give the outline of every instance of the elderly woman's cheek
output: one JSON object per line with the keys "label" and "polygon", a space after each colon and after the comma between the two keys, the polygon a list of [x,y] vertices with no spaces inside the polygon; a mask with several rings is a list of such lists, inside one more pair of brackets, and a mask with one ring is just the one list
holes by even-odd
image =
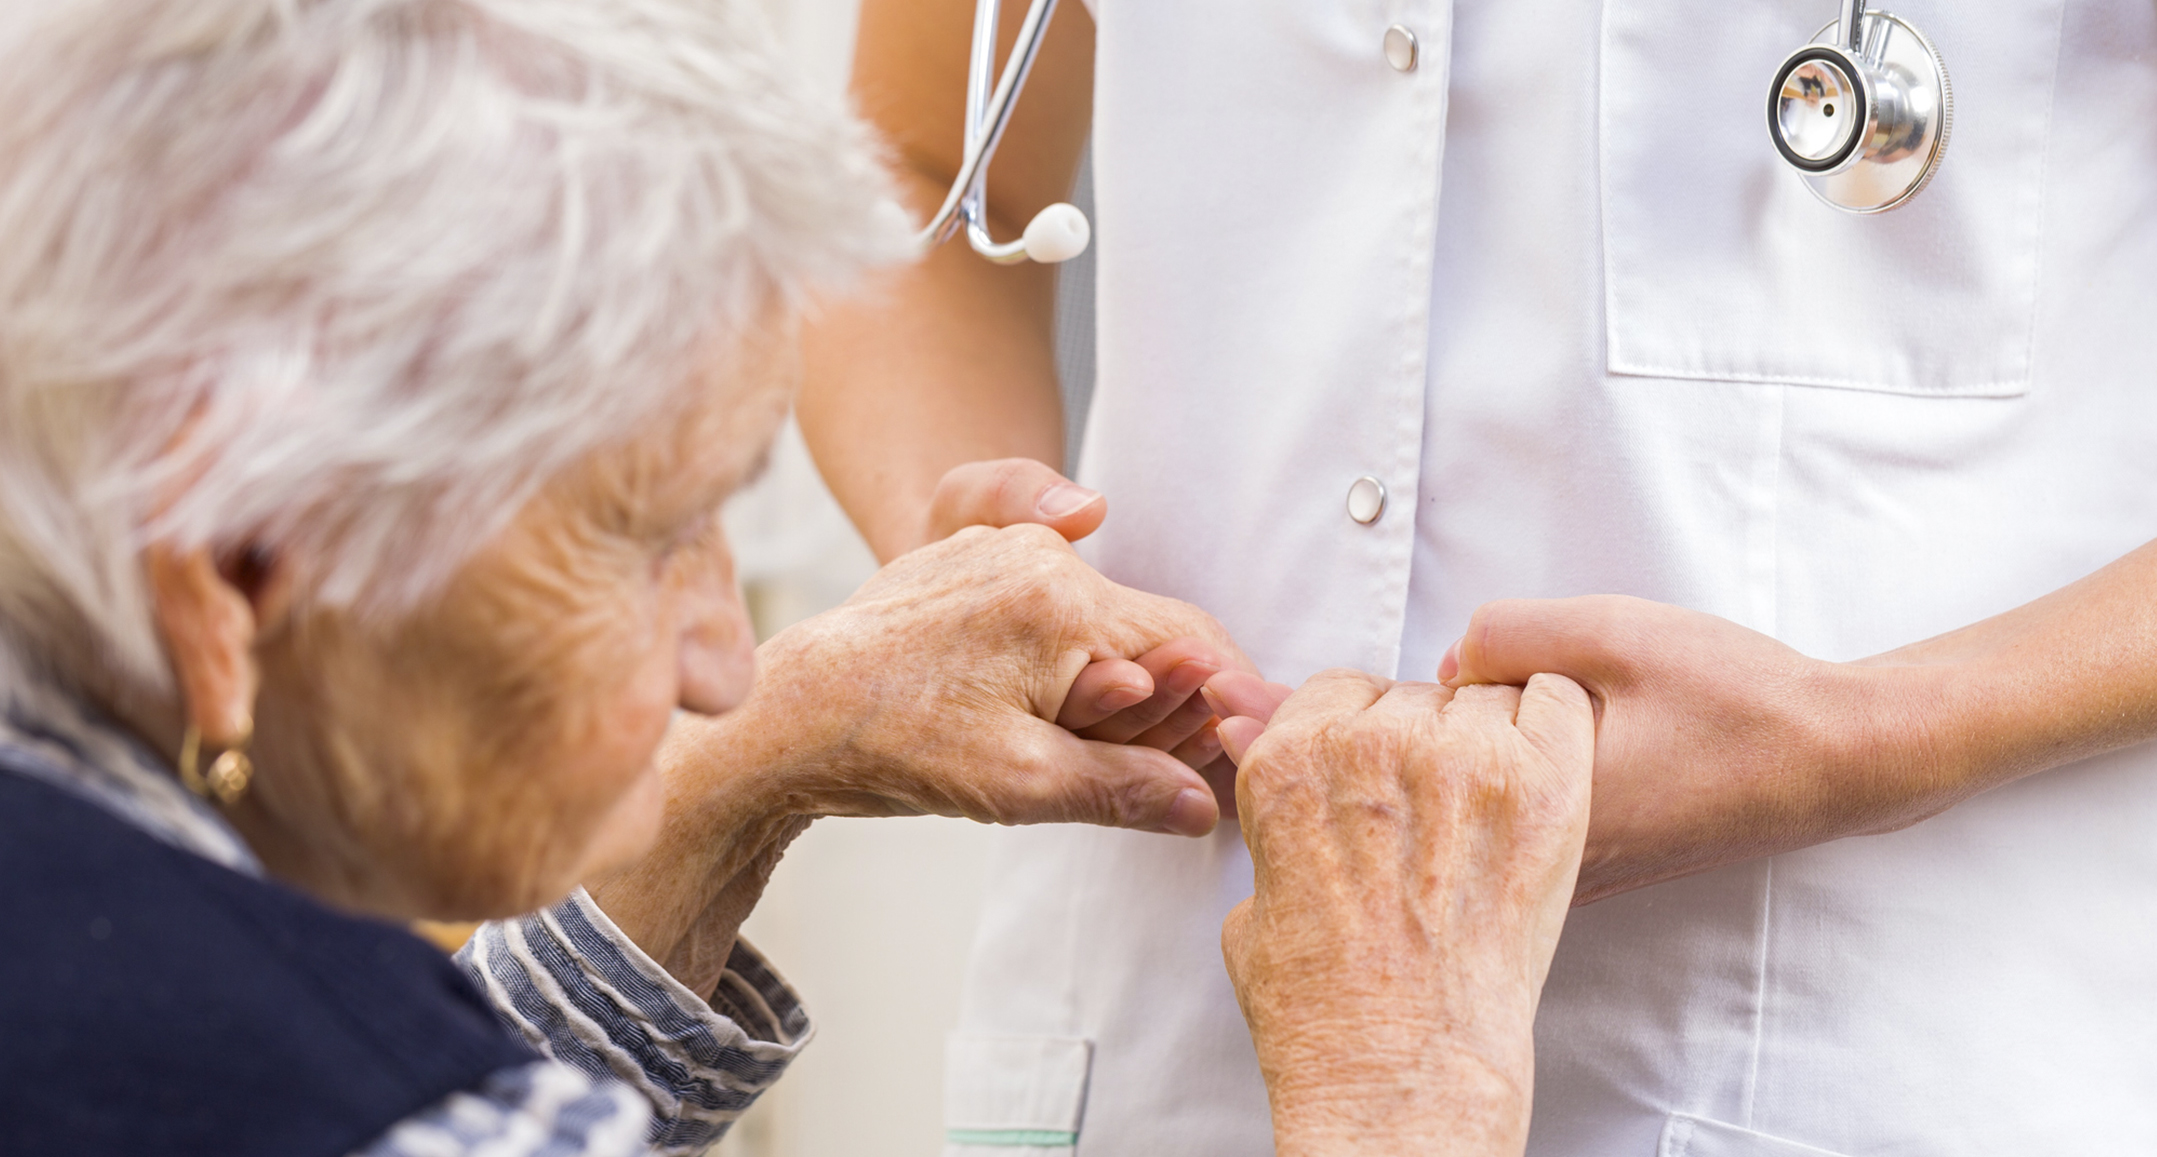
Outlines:
{"label": "elderly woman's cheek", "polygon": [[574,879],[551,882],[554,892],[644,854],[658,834],[665,792],[653,758],[671,721],[679,691],[675,650],[663,625],[657,623],[629,663],[598,663],[571,676],[581,685],[568,692],[582,702],[573,713],[586,724],[570,731],[555,759],[573,782],[556,802],[563,820],[583,827],[574,858]]}

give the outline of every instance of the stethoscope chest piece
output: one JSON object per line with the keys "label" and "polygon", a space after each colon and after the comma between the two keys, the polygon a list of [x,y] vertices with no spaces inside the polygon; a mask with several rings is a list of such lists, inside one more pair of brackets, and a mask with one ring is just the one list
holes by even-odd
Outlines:
{"label": "stethoscope chest piece", "polygon": [[1951,135],[1953,112],[1952,90],[1946,69],[1933,45],[1910,24],[1889,13],[1865,10],[1860,0],[1851,0],[1843,17],[1781,63],[1771,86],[1767,107],[1770,135],[1781,156],[1821,201],[1851,213],[1872,214],[1897,208],[1923,189],[1937,171]]}

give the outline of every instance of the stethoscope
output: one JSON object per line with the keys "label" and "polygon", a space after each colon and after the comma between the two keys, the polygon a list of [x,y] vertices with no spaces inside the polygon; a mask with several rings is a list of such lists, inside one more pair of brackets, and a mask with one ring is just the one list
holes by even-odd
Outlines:
{"label": "stethoscope", "polygon": [[1084,213],[1068,203],[1051,204],[1035,215],[1018,240],[999,243],[988,233],[985,194],[986,175],[1054,12],[1058,0],[1033,0],[1022,22],[1016,43],[999,77],[994,71],[1000,0],[977,0],[969,65],[964,143],[961,166],[940,208],[915,239],[924,253],[947,240],[963,225],[971,248],[989,261],[1001,264],[1064,262],[1081,254],[1090,242],[1090,227]]}
{"label": "stethoscope", "polygon": [[[1817,197],[1836,208],[1864,215],[1901,206],[1925,187],[1939,167],[1952,130],[1953,106],[1949,77],[1936,49],[1913,25],[1887,12],[1867,10],[1866,0],[1840,0],[1839,19],[1782,62],[1771,86],[1767,110],[1770,135],[1775,147]],[[1057,263],[1080,255],[1090,242],[1090,225],[1082,212],[1067,203],[1054,203],[1037,213],[1018,240],[998,243],[987,230],[985,178],[1053,15],[1058,0],[1032,0],[1000,76],[994,71],[1000,0],[977,0],[969,64],[963,161],[943,203],[915,240],[924,252],[946,241],[963,226],[972,249],[995,264]]]}
{"label": "stethoscope", "polygon": [[1953,100],[1947,72],[1934,46],[1908,22],[1886,12],[1866,10],[1866,0],[1841,0],[1838,20],[1785,60],[1774,75],[1767,107],[1770,138],[1785,161],[1798,171],[1807,187],[1826,204],[1857,214],[1881,213],[1903,205],[1923,189],[1937,171],[1952,130]]}

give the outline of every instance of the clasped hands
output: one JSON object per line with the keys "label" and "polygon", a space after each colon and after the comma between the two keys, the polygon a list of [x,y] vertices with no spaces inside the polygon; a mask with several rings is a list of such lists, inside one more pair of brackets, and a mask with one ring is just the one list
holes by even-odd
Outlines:
{"label": "clasped hands", "polygon": [[[1524,685],[1537,673],[1563,674],[1587,691],[1597,722],[1592,815],[1576,901],[1583,903],[1672,878],[1849,835],[1894,830],[1940,812],[1981,786],[1940,757],[1941,739],[1928,724],[1937,684],[1904,657],[1841,665],[1811,659],[1770,638],[1711,615],[1633,598],[1599,596],[1556,600],[1505,600],[1483,606],[1435,674],[1445,686]],[[1224,817],[1236,815],[1233,759],[1213,758],[1226,740],[1231,756],[1260,734],[1291,688],[1264,680],[1229,647],[1191,639],[1134,660],[1097,663],[1083,672],[1060,719],[1090,738],[1163,746],[1197,769],[1215,786]],[[1107,504],[1039,463],[1014,459],[963,465],[946,474],[928,516],[927,538],[941,538],[969,526],[1043,525],[1074,541],[1102,525]],[[1187,694],[1190,681],[1211,666],[1201,703]]]}
{"label": "clasped hands", "polygon": [[669,798],[666,827],[652,856],[592,890],[625,931],[692,987],[707,992],[786,843],[817,815],[947,814],[1000,823],[1089,822],[1191,835],[1211,830],[1227,800],[1242,812],[1256,891],[1226,922],[1222,945],[1266,1073],[1283,1154],[1385,1150],[1515,1153],[1526,1128],[1533,1010],[1568,903],[1844,833],[1900,826],[1947,805],[1888,787],[1856,792],[1821,769],[1862,767],[1879,753],[1838,741],[1827,666],[1721,620],[1630,599],[1486,606],[1432,684],[1398,684],[1349,671],[1324,673],[1297,691],[1263,681],[1216,622],[1192,606],[1113,585],[1079,561],[1066,543],[1100,526],[1106,502],[1034,462],[965,465],[947,476],[929,515],[932,544],[892,562],[844,606],[783,632],[760,648],[758,690],[738,712],[717,719],[680,721],[660,756]]}

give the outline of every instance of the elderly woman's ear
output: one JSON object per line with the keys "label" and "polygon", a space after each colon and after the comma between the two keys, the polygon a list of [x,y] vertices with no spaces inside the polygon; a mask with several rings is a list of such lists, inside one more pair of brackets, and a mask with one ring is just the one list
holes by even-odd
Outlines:
{"label": "elderly woman's ear", "polygon": [[282,590],[276,561],[254,550],[235,555],[223,563],[206,546],[183,549],[157,542],[144,550],[144,563],[154,622],[164,642],[180,698],[182,725],[195,727],[205,745],[224,747],[244,742],[252,732],[254,704],[262,681],[255,650],[261,624]]}

